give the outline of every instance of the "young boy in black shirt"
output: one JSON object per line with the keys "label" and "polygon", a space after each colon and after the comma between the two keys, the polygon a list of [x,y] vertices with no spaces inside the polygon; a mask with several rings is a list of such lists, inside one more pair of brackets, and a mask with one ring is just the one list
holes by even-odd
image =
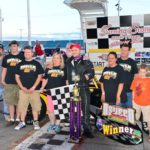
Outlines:
{"label": "young boy in black shirt", "polygon": [[[2,65],[2,84],[3,84],[5,89],[4,94],[4,99],[5,99],[7,104],[8,104],[10,116],[10,120],[7,125],[13,125],[15,121],[15,106],[17,106],[18,102],[18,95],[19,89],[17,84],[16,83],[15,76],[15,72],[17,64],[21,62],[24,58],[23,55],[19,54],[19,43],[17,41],[13,41],[9,44],[10,48],[10,54],[6,55],[3,60]],[[17,123],[19,120],[19,114],[17,111],[16,119]]]}
{"label": "young boy in black shirt", "polygon": [[40,89],[39,84],[40,83],[42,78],[42,73],[43,75],[44,71],[42,67],[38,61],[33,60],[33,55],[32,48],[29,46],[28,46],[24,48],[24,52],[25,60],[18,64],[16,70],[16,76],[15,74],[16,80],[20,88],[19,95],[18,110],[21,116],[21,122],[15,128],[15,130],[19,130],[25,127],[26,126],[25,121],[27,110],[29,103],[31,104],[33,116],[34,122],[33,120],[34,129],[36,130],[40,129],[38,121],[38,115],[41,109],[41,107],[40,94],[38,90]]}
{"label": "young boy in black shirt", "polygon": [[134,75],[138,73],[138,70],[137,65],[135,61],[133,59],[129,58],[130,50],[130,45],[128,44],[122,44],[121,47],[121,55],[119,59],[118,60],[119,65],[123,67],[124,71],[125,78],[125,82],[124,84],[127,94],[127,101],[124,105],[124,107],[128,107],[126,108],[132,107],[132,90],[130,89],[132,82],[134,78]]}

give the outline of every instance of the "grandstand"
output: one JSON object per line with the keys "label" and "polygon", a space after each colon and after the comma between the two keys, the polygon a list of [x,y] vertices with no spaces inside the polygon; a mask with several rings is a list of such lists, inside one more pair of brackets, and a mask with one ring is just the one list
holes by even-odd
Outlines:
{"label": "grandstand", "polygon": [[[52,40],[50,41],[40,41],[41,45],[42,43],[45,49],[51,49],[58,48],[62,49],[66,48],[67,44],[70,43],[77,43],[81,44],[82,47],[84,47],[83,40]],[[10,42],[11,41],[3,41],[3,43],[5,50],[9,50],[9,46],[8,46]],[[27,45],[28,45],[28,41],[19,41],[20,45],[21,49],[22,48]],[[32,41],[32,46],[36,45],[35,44],[35,41]]]}

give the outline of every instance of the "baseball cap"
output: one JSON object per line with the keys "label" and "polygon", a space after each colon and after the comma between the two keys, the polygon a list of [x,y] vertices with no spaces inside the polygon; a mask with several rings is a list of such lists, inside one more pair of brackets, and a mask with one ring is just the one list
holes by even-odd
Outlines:
{"label": "baseball cap", "polygon": [[71,50],[73,47],[80,49],[81,49],[81,45],[79,44],[72,44],[70,47]]}

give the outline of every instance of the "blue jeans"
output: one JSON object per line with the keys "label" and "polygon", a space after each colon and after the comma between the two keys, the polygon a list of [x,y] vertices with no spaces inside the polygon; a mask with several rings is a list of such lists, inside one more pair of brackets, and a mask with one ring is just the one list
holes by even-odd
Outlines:
{"label": "blue jeans", "polygon": [[2,100],[3,98],[3,108],[4,118],[7,120],[9,116],[9,112],[8,105],[7,105],[5,100],[4,97],[4,89],[1,85],[0,88],[0,96]]}
{"label": "blue jeans", "polygon": [[120,104],[121,107],[128,108],[132,108],[133,107],[132,100],[132,92],[128,92],[127,95],[127,102],[123,103]]}
{"label": "blue jeans", "polygon": [[132,98],[132,92],[128,92],[127,94],[127,98],[126,107],[128,108],[132,108],[133,107]]}

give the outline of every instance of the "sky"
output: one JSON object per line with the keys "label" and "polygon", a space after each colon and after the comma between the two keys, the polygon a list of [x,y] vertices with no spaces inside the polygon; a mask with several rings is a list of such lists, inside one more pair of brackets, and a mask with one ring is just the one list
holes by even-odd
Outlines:
{"label": "sky", "polygon": [[[48,36],[48,38],[51,34],[58,33],[62,33],[60,34],[66,33],[79,32],[81,31],[80,18],[78,11],[74,9],[72,9],[63,3],[64,0],[30,0],[31,22],[31,28],[32,36]],[[27,35],[27,0],[0,0],[0,7],[2,11],[2,17],[4,18],[3,25],[3,37],[14,36],[18,36],[18,37]],[[145,14],[149,14],[150,12],[149,5],[150,7],[150,0],[120,0],[120,5],[122,8],[120,15],[124,15]],[[108,15],[111,16],[116,16],[117,14],[117,10],[115,6],[116,3],[117,5],[118,0],[108,0]]]}

